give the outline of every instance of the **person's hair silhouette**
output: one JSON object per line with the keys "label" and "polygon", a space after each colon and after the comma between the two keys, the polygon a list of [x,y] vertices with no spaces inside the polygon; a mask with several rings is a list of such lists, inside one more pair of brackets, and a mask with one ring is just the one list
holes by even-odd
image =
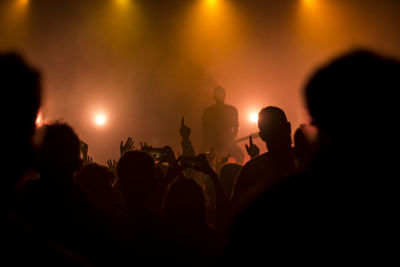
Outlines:
{"label": "person's hair silhouette", "polygon": [[[321,68],[311,77],[306,86],[305,95],[307,105],[314,124],[318,127],[320,139],[324,143],[335,143],[335,145],[356,146],[360,149],[367,146],[372,149],[385,147],[381,143],[390,140],[389,136],[393,133],[395,125],[396,99],[394,92],[399,86],[398,65],[396,61],[368,51],[358,50],[336,59]],[[367,145],[374,143],[380,146]]]}
{"label": "person's hair silhouette", "polygon": [[167,217],[168,217],[183,223],[184,222],[194,224],[204,224],[206,211],[205,204],[205,198],[201,187],[194,181],[190,179],[178,179],[177,181],[173,182],[170,186],[165,199],[164,206],[164,211]]}
{"label": "person's hair silhouette", "polygon": [[50,176],[54,178],[66,177],[71,180],[73,175],[81,166],[83,161],[80,158],[80,141],[74,130],[69,125],[62,123],[57,123],[50,125],[43,126],[43,141],[40,147],[39,158],[39,165],[40,171],[45,177]]}
{"label": "person's hair silhouette", "polygon": [[[35,128],[35,123],[41,100],[41,80],[40,73],[34,68],[28,65],[24,59],[19,55],[15,53],[0,53],[0,85],[3,102],[0,106],[0,112],[3,116],[2,123],[5,127],[2,131],[3,140],[2,151],[5,156],[3,163],[5,167],[3,170],[3,183],[0,195],[4,198],[5,207],[10,208],[11,203],[15,190],[15,186],[19,179],[22,173],[28,169],[32,163],[33,155],[32,142],[32,138]],[[7,209],[4,214],[9,214]]]}
{"label": "person's hair silhouette", "polygon": [[156,183],[156,168],[154,160],[147,152],[135,150],[125,153],[119,161],[117,167],[117,171],[119,179],[118,181],[118,185],[121,191],[124,195],[129,208],[146,208],[147,206]]}
{"label": "person's hair silhouette", "polygon": [[101,166],[95,163],[91,163],[83,166],[80,171],[76,175],[76,180],[78,184],[82,186],[87,193],[91,201],[96,208],[101,211],[102,214],[108,216],[121,213],[123,209],[118,197],[119,197],[118,192],[119,192],[115,186],[113,189],[113,184],[115,177],[114,173],[108,168],[104,166]]}
{"label": "person's hair silhouette", "polygon": [[303,172],[307,170],[310,166],[310,165],[314,158],[315,149],[315,145],[314,144],[309,138],[306,134],[306,127],[305,125],[301,125],[300,127],[296,129],[293,139],[294,139],[294,148],[293,152],[296,159],[296,166],[297,172]]}

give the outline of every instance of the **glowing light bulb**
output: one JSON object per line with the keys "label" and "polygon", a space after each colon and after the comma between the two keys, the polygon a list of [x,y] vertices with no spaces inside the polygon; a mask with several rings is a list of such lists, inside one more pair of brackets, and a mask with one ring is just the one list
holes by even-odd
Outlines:
{"label": "glowing light bulb", "polygon": [[103,114],[99,114],[95,116],[94,121],[97,126],[102,126],[106,124],[107,119],[105,115]]}

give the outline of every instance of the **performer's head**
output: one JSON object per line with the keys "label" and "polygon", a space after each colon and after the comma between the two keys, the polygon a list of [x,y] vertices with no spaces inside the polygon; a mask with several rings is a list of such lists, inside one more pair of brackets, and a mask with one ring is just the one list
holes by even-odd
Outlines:
{"label": "performer's head", "polygon": [[218,86],[214,88],[213,97],[216,102],[224,103],[225,99],[225,89],[223,87],[219,86]]}
{"label": "performer's head", "polygon": [[259,113],[258,126],[260,131],[259,134],[262,140],[267,143],[268,150],[272,150],[270,149],[277,146],[282,147],[282,146],[289,147],[291,146],[291,127],[290,122],[288,122],[287,118],[283,110],[277,107],[271,106],[262,109]]}

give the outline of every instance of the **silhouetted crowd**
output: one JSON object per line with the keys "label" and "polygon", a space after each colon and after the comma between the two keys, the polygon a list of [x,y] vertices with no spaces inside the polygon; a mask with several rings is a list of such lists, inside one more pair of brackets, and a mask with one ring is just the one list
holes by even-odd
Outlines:
{"label": "silhouetted crowd", "polygon": [[89,147],[67,123],[56,122],[37,128],[35,123],[41,103],[41,74],[16,53],[0,53],[0,85],[2,96],[1,113],[4,119],[2,128],[3,168],[1,186],[2,207],[1,214],[4,225],[1,229],[2,265],[103,266],[163,265],[204,266],[288,264],[389,264],[396,253],[397,212],[398,134],[397,92],[400,88],[400,63],[395,59],[366,50],[355,50],[340,56],[317,68],[304,85],[304,97],[313,125],[317,130],[317,138],[311,141],[303,124],[297,128],[292,137],[292,128],[283,110],[274,106],[264,107],[259,114],[258,124],[260,138],[265,142],[268,152],[262,154],[250,137],[246,149],[251,159],[243,165],[229,162],[229,155],[220,158],[211,151],[197,155],[191,141],[191,130],[182,119],[179,134],[183,150],[176,153],[168,146],[156,148],[144,142],[137,149],[131,137],[120,143],[120,160],[108,160],[108,167],[93,162],[88,153]]}

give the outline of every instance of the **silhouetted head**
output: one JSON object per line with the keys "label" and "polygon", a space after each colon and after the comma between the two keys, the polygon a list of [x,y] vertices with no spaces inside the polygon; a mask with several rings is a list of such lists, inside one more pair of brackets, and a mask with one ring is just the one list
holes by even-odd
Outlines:
{"label": "silhouetted head", "polygon": [[91,163],[83,166],[76,175],[76,180],[79,185],[85,190],[95,206],[101,209],[106,206],[109,206],[112,202],[112,182],[114,178],[114,174],[107,167],[99,165],[95,163]]}
{"label": "silhouetted head", "polygon": [[299,171],[303,171],[308,169],[315,155],[315,145],[309,138],[306,134],[305,131],[305,127],[306,126],[302,125],[298,128],[297,128],[294,134],[294,155],[297,161],[297,167]]}
{"label": "silhouetted head", "polygon": [[233,187],[236,177],[242,166],[240,164],[234,163],[229,163],[225,164],[221,167],[219,176],[220,178],[221,184],[226,194],[230,197],[232,194]]}
{"label": "silhouetted head", "polygon": [[171,184],[167,193],[164,203],[164,211],[167,217],[171,218],[180,222],[185,222],[193,224],[205,224],[205,215],[206,211],[205,206],[205,198],[201,187],[193,180],[184,178],[177,180]]}
{"label": "silhouetted head", "polygon": [[118,180],[119,187],[125,196],[129,205],[145,205],[145,204],[153,190],[156,179],[156,169],[154,159],[147,152],[135,150],[125,153],[124,155],[119,161],[117,166]]}
{"label": "silhouetted head", "polygon": [[347,140],[355,145],[362,144],[361,137],[366,142],[379,142],[379,136],[383,137],[394,131],[397,123],[396,112],[398,104],[395,95],[399,88],[400,68],[398,62],[367,51],[361,50],[352,52],[338,58],[319,68],[310,78],[305,88],[305,96],[309,111],[313,121],[326,142],[342,142]]}
{"label": "silhouetted head", "polygon": [[223,87],[219,86],[218,86],[214,88],[213,97],[216,102],[224,103],[225,99],[225,89]]}
{"label": "silhouetted head", "polygon": [[81,167],[82,161],[80,158],[80,141],[74,130],[69,125],[62,123],[54,123],[56,124],[46,125],[41,129],[43,132],[43,138],[40,146],[39,159],[39,171],[44,174],[49,174],[56,177],[65,177],[67,176],[72,178],[72,174]]}
{"label": "silhouetted head", "polygon": [[20,55],[13,53],[8,53],[4,54],[0,53],[0,86],[3,102],[0,106],[3,119],[2,124],[8,129],[2,131],[3,136],[2,151],[6,158],[10,159],[10,162],[2,162],[17,175],[24,171],[27,166],[32,149],[31,144],[32,138],[35,128],[35,123],[41,99],[41,81],[39,72],[35,69],[28,65]]}
{"label": "silhouetted head", "polygon": [[111,192],[112,188],[112,183],[114,179],[114,174],[107,167],[99,165],[95,163],[91,163],[83,166],[76,175],[76,179],[78,183],[84,187],[87,191],[92,192],[98,193],[107,192]]}
{"label": "silhouetted head", "polygon": [[269,149],[275,144],[283,145],[291,147],[291,126],[286,117],[284,111],[277,107],[269,106],[264,108],[259,112],[258,125],[260,131],[259,134],[262,140],[267,143]]}
{"label": "silhouetted head", "polygon": [[298,128],[297,128],[294,134],[294,140],[295,154],[297,158],[301,158],[308,153],[309,149],[309,142],[306,135],[305,134],[301,127],[300,127]]}

